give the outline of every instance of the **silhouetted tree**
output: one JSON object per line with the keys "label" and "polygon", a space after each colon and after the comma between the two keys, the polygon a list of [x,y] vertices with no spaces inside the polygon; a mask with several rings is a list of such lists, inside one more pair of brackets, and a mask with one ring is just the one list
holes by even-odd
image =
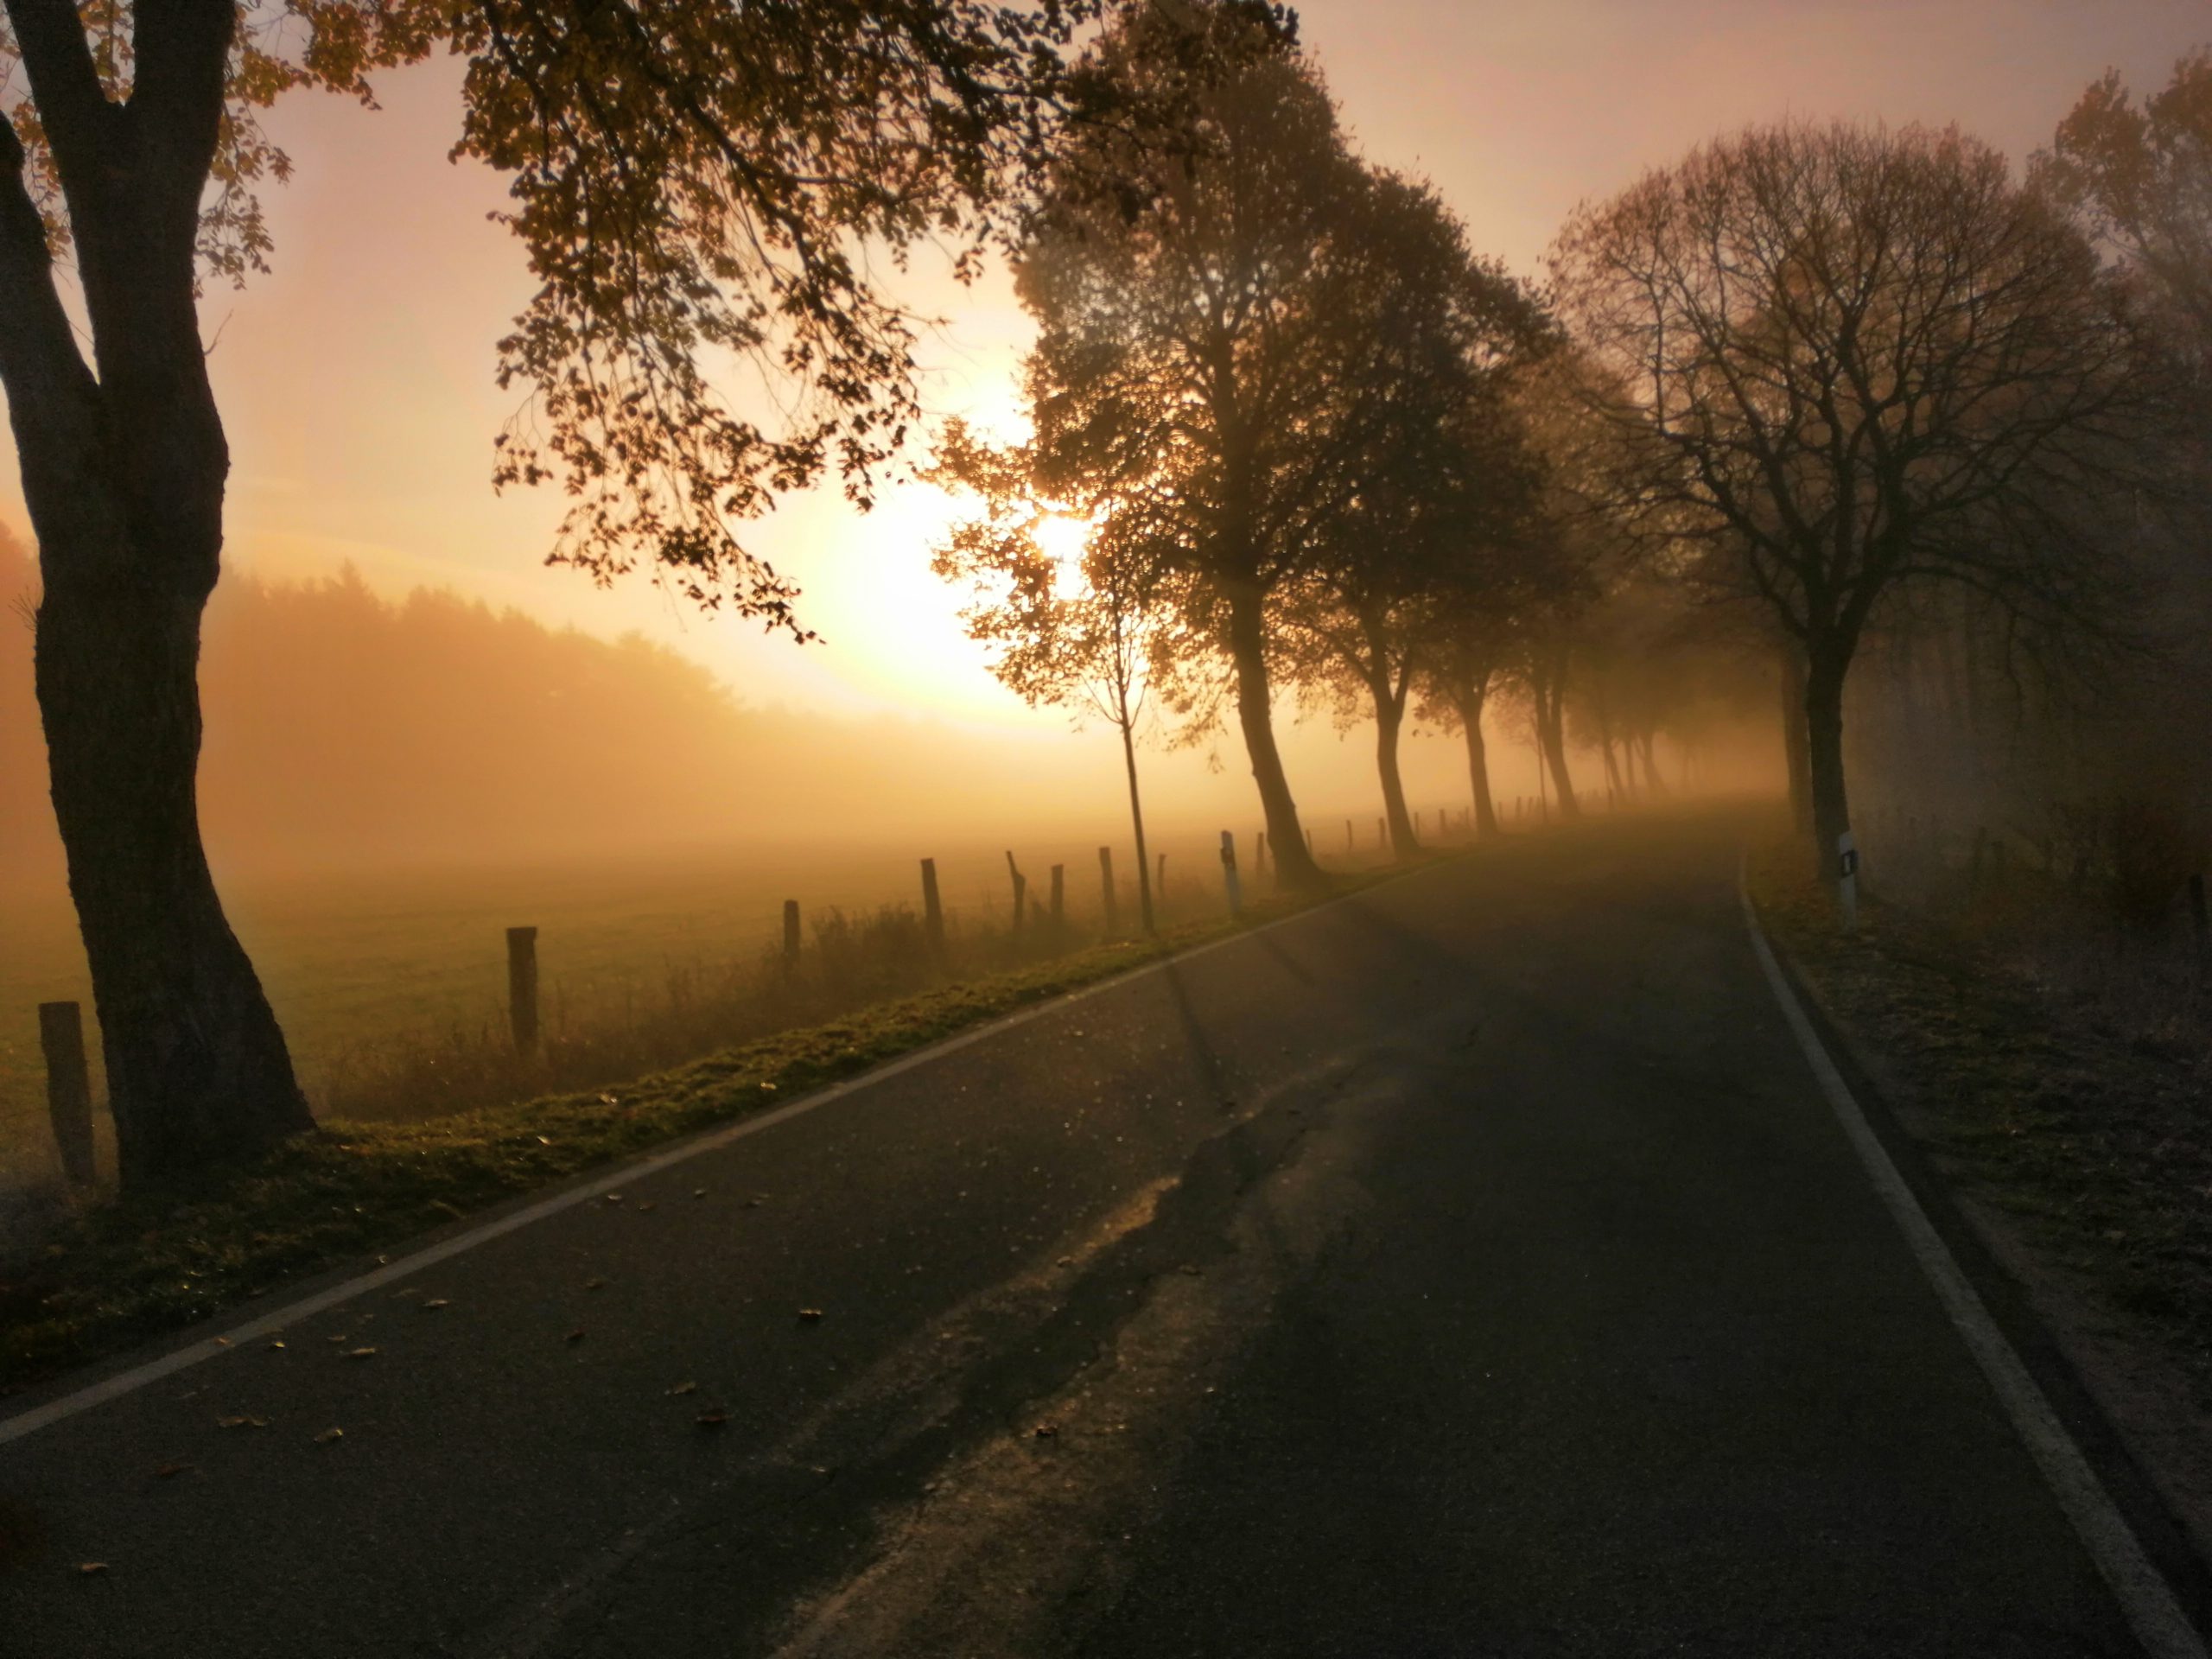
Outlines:
{"label": "silhouetted tree", "polygon": [[[956,235],[967,269],[1011,201],[1009,171],[1040,140],[1062,86],[1057,54],[1090,0],[999,6],[960,0],[811,0],[784,5],[683,4],[657,14],[586,0],[332,0],[242,9],[231,0],[5,0],[0,62],[0,365],[43,573],[36,669],[54,802],[95,989],[123,1170],[130,1181],[261,1147],[309,1124],[282,1034],[219,902],[200,841],[194,778],[202,722],[194,681],[202,610],[218,576],[227,454],[196,312],[200,282],[259,270],[270,242],[253,189],[289,168],[257,118],[284,91],[318,86],[367,99],[369,73],[448,48],[469,60],[458,150],[504,173],[537,291],[500,346],[500,380],[530,394],[500,443],[496,482],[563,481],[573,499],[555,555],[604,578],[645,557],[695,594],[799,632],[789,585],[744,550],[733,528],[782,492],[836,473],[859,500],[915,412],[908,317],[876,282],[861,246]],[[725,396],[705,366],[734,357],[784,397]],[[62,267],[73,265],[90,359],[64,298]],[[792,411],[772,428],[747,411],[766,404]]]}
{"label": "silhouetted tree", "polygon": [[1132,538],[1181,582],[1193,631],[1217,640],[1235,670],[1236,713],[1283,881],[1318,883],[1272,729],[1278,597],[1313,575],[1327,529],[1354,497],[1372,431],[1390,417],[1394,340],[1370,323],[1395,279],[1376,237],[1378,192],[1346,148],[1332,102],[1293,49],[1229,7],[1193,4],[1148,9],[1105,38],[1091,67],[1135,102],[1203,48],[1224,67],[1193,96],[1186,124],[1154,131],[1093,127],[1074,133],[1061,178],[1019,274],[1021,296],[1040,331],[1027,367],[1039,489],[1070,499],[1112,497]]}
{"label": "silhouetted tree", "polygon": [[1338,512],[1315,525],[1306,574],[1285,591],[1281,623],[1287,659],[1303,692],[1332,706],[1346,723],[1364,715],[1375,721],[1378,777],[1391,845],[1401,857],[1417,850],[1398,763],[1402,726],[1416,683],[1432,656],[1472,607],[1499,596],[1484,551],[1520,531],[1536,485],[1505,382],[1518,362],[1552,343],[1540,308],[1501,269],[1471,256],[1460,225],[1428,190],[1384,173],[1372,175],[1370,243],[1381,257],[1370,268],[1385,279],[1345,309],[1344,320],[1382,346],[1361,365],[1387,391],[1367,423],[1365,442],[1344,451],[1347,478]]}
{"label": "silhouetted tree", "polygon": [[2052,146],[2031,162],[2031,181],[2074,213],[2094,237],[2139,272],[2177,330],[2188,335],[2204,371],[2212,372],[2212,50],[2201,50],[2177,61],[2168,86],[2138,106],[2114,70],[2090,86],[2058,128]]}
{"label": "silhouetted tree", "polygon": [[2128,521],[2135,450],[2154,385],[2143,338],[2086,239],[2038,194],[2017,187],[1999,152],[1957,133],[1784,125],[1713,143],[1570,219],[1553,258],[1560,302],[1583,343],[1626,392],[1593,400],[1599,414],[1656,442],[1625,446],[1627,501],[1664,538],[1679,570],[1714,589],[1763,602],[1802,651],[1815,854],[1824,869],[1848,817],[1842,746],[1842,689],[1855,652],[1885,595],[1923,581],[1968,584],[2039,627],[2086,629],[2106,617],[2110,525]]}

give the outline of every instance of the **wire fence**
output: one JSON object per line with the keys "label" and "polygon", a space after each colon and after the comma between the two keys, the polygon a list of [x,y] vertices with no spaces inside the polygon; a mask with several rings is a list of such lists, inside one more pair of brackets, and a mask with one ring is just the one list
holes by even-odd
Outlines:
{"label": "wire fence", "polygon": [[[762,874],[736,863],[705,874],[690,865],[604,879],[588,900],[555,880],[441,896],[404,886],[319,914],[313,890],[253,906],[271,943],[249,938],[318,1117],[422,1118],[562,1090],[601,1087],[781,1029],[830,1018],[939,982],[1012,969],[1140,929],[1141,894],[1133,846],[1061,838],[1007,849],[957,848],[934,860],[934,921],[921,860],[875,853],[842,860],[833,852]],[[62,1175],[35,1013],[39,1001],[81,1001],[94,1155],[102,1172],[113,1170],[113,1130],[105,1108],[97,1024],[72,939],[0,979],[18,1004],[0,1009],[0,1198],[54,1186]],[[1161,928],[1223,913],[1226,900],[1220,833],[1179,827],[1152,838],[1147,876]],[[1359,869],[1393,857],[1384,823],[1367,814],[1315,819],[1307,844],[1324,868]],[[531,928],[531,1042],[518,1046],[510,928]],[[1276,868],[1262,831],[1250,826],[1235,834],[1238,872],[1247,894],[1264,891]],[[1425,841],[1445,845],[1472,833],[1464,810],[1431,807],[1420,815]]]}

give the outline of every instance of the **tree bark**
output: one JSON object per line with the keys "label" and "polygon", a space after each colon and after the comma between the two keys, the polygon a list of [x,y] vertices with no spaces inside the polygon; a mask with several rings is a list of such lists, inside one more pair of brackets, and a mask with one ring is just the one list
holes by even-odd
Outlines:
{"label": "tree bark", "polygon": [[123,1175],[130,1185],[254,1152],[312,1125],[284,1042],[251,964],[224,917],[200,841],[195,792],[201,726],[196,679],[201,613],[218,576],[228,454],[198,327],[194,268],[200,200],[216,141],[235,9],[207,0],[141,10],[139,78],[127,105],[107,102],[94,75],[73,9],[18,6],[9,7],[67,194],[98,373],[82,359],[57,296],[51,259],[21,176],[25,158],[11,131],[0,139],[0,365],[43,579],[35,633],[35,688],[48,747],[52,798],[91,971]]}
{"label": "tree bark", "polygon": [[1269,843],[1274,849],[1278,885],[1309,888],[1324,885],[1325,878],[1309,854],[1272,728],[1272,690],[1265,657],[1264,598],[1255,584],[1238,583],[1229,588],[1230,652],[1236,680],[1239,723],[1262,801]]}
{"label": "tree bark", "polygon": [[1671,793],[1656,769],[1654,753],[1656,739],[1653,732],[1644,731],[1637,735],[1635,741],[1642,759],[1642,768],[1647,786],[1655,799],[1664,799]]}
{"label": "tree bark", "polygon": [[1563,822],[1579,818],[1580,810],[1567,766],[1564,740],[1566,674],[1565,652],[1560,651],[1554,660],[1541,666],[1534,684],[1540,756],[1550,772],[1560,817]]}
{"label": "tree bark", "polygon": [[1811,834],[1814,828],[1813,795],[1807,725],[1808,698],[1807,671],[1802,651],[1794,640],[1783,639],[1779,650],[1782,720],[1792,824],[1800,834]]}
{"label": "tree bark", "polygon": [[1842,745],[1842,692],[1849,658],[1840,652],[1815,651],[1807,664],[1803,707],[1812,818],[1810,830],[1816,880],[1831,887],[1837,873],[1837,839],[1849,828],[1849,813]]}
{"label": "tree bark", "polygon": [[1465,741],[1478,837],[1492,838],[1500,833],[1487,768],[1486,742],[1481,725],[1487,690],[1487,683],[1471,690],[1457,701]]}
{"label": "tree bark", "polygon": [[1399,763],[1400,740],[1403,717],[1403,698],[1382,684],[1370,687],[1377,730],[1376,748],[1378,771],[1393,852],[1398,858],[1410,858],[1421,851],[1407,805]]}

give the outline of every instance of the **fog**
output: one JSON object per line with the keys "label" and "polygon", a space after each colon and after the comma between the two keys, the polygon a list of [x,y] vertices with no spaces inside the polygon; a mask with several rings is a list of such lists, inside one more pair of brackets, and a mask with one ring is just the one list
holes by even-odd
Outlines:
{"label": "fog", "polygon": [[[612,641],[429,589],[385,598],[355,576],[303,584],[265,583],[249,571],[226,577],[209,609],[201,679],[206,709],[200,792],[207,842],[226,889],[402,872],[689,862],[739,853],[826,864],[930,855],[941,848],[1125,841],[1128,814],[1111,731],[970,727],[939,719],[827,717],[780,706],[749,706],[698,664],[634,636]],[[5,539],[0,555],[0,893],[14,906],[45,908],[65,896],[31,682],[33,567],[20,541]],[[1141,754],[1147,809],[1165,836],[1253,830],[1259,819],[1235,734],[1217,733],[1194,746]],[[1341,841],[1347,817],[1367,842],[1378,807],[1370,727],[1338,729],[1321,715],[1285,724],[1286,752],[1301,803],[1323,848]],[[1464,750],[1457,738],[1426,733],[1407,745],[1408,796],[1423,813],[1462,810],[1469,799]],[[1527,739],[1500,715],[1491,731],[1494,787],[1507,802],[1538,789]],[[1751,784],[1763,759],[1705,755],[1705,779],[1718,787]],[[855,901],[874,899],[873,882],[855,883]],[[826,871],[806,885],[835,887]],[[762,902],[781,898],[780,875]]]}

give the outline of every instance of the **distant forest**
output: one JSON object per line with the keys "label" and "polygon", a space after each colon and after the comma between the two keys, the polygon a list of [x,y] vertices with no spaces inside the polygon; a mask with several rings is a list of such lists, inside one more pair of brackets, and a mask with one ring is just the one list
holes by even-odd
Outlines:
{"label": "distant forest", "polygon": [[[865,840],[893,822],[908,834],[999,806],[1038,817],[1034,756],[1002,741],[921,721],[843,719],[742,705],[702,667],[638,636],[611,642],[442,591],[417,590],[401,601],[379,597],[352,570],[334,580],[279,585],[233,571],[219,584],[208,612],[201,676],[206,715],[200,787],[207,836],[219,867],[260,870],[570,855],[805,836]],[[35,563],[0,528],[0,888],[54,887],[61,873],[31,676]]]}

